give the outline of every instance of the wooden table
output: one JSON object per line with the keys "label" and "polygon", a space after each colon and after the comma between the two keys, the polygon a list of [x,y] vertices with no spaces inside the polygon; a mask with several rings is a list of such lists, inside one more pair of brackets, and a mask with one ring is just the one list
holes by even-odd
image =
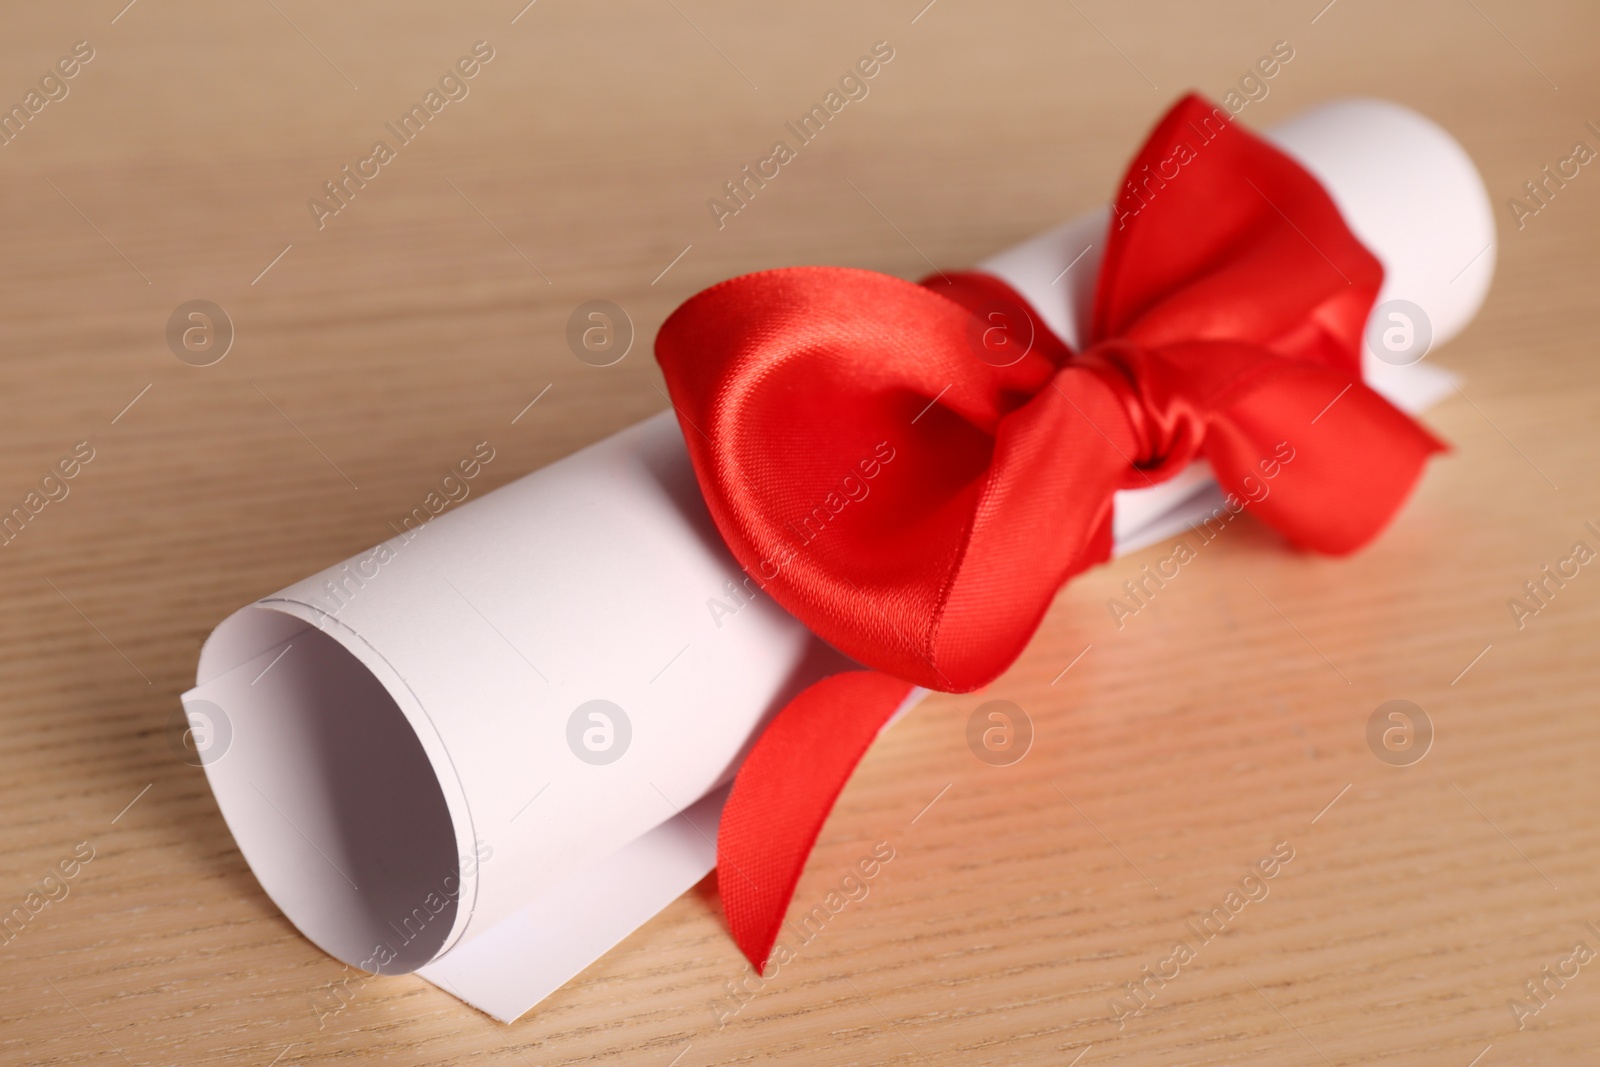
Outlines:
{"label": "wooden table", "polygon": [[[0,1060],[7,1064],[576,1063],[715,1064],[1591,1063],[1600,1037],[1600,960],[1582,967],[1573,946],[1600,950],[1600,718],[1595,717],[1600,574],[1586,566],[1520,627],[1507,602],[1600,526],[1600,366],[1594,362],[1600,169],[1588,165],[1519,229],[1504,203],[1581,140],[1600,148],[1600,13],[1586,4],[1234,2],[1182,5],[810,4],[788,10],[697,0],[605,5],[200,3],[102,1],[5,12],[0,101],[18,101],[81,40],[94,52],[1,150],[0,508],[24,504],[61,459],[91,451],[0,554],[0,910],[19,906],[63,862],[74,874],[0,949]],[[416,978],[378,979],[320,1021],[313,1004],[342,972],[268,903],[228,834],[200,771],[176,758],[167,731],[209,628],[236,607],[379,541],[479,439],[498,449],[484,483],[504,483],[664,407],[648,341],[676,303],[717,279],[766,266],[833,262],[917,278],[932,264],[963,266],[1104,200],[1148,123],[1186,86],[1220,97],[1280,39],[1296,53],[1240,118],[1262,126],[1344,93],[1393,97],[1439,119],[1472,151],[1499,206],[1500,268],[1489,302],[1469,332],[1435,356],[1466,382],[1428,421],[1454,444],[1383,539],[1348,561],[1299,557],[1253,523],[1237,526],[1119,632],[1104,605],[1162,546],[1093,571],[1065,589],[1027,655],[982,697],[936,697],[874,747],[828,823],[796,898],[807,909],[880,840],[896,853],[871,888],[734,1014],[724,985],[744,974],[707,881],[514,1026],[501,1026]],[[895,56],[816,142],[720,229],[705,204],[881,39]],[[309,205],[480,40],[494,51],[456,99],[320,224]],[[568,313],[590,298],[616,301],[638,330],[628,358],[602,369],[577,360],[564,342]],[[1025,760],[991,768],[967,750],[965,723],[981,698],[1015,701],[1038,731]],[[224,359],[196,367],[168,348],[168,317],[192,299],[220,305],[236,335]],[[1435,731],[1425,759],[1393,766],[1368,747],[1368,718],[1389,699],[1414,701]],[[1210,942],[1192,928],[1275,849],[1292,856]],[[1178,939],[1195,950],[1119,1027],[1108,1003],[1167,962]]]}

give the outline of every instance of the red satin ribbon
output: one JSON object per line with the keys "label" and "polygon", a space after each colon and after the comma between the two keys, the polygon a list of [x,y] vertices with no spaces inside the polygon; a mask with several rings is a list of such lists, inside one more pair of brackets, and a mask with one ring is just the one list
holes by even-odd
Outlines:
{"label": "red satin ribbon", "polygon": [[707,504],[732,553],[769,594],[819,636],[870,669],[831,676],[805,690],[775,717],[737,776],[719,831],[718,886],[736,942],[758,969],[767,961],[806,858],[838,793],[882,725],[915,686],[960,693],[988,684],[1019,656],[1063,582],[1111,554],[1112,493],[1166,480],[1203,456],[1223,488],[1246,500],[1266,463],[1293,451],[1252,511],[1299,548],[1343,555],[1370,541],[1403,503],[1429,455],[1444,446],[1360,381],[1361,332],[1383,278],[1380,263],[1350,232],[1324,188],[1294,160],[1229,121],[1226,112],[1190,95],[1163,117],[1133,162],[1115,207],[1099,275],[1087,350],[1073,354],[1002,280],[973,272],[927,279],[919,285],[863,270],[817,267],[768,271],[732,279],[690,298],[662,326],[655,345]]}

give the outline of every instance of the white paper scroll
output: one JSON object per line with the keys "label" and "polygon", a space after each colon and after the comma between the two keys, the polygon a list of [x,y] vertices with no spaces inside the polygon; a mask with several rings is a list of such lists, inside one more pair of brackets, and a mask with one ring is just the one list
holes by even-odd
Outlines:
{"label": "white paper scroll", "polygon": [[[214,738],[204,769],[238,845],[269,896],[306,937],[351,966],[389,974],[415,971],[503,1021],[517,1018],[710,872],[724,787],[765,720],[800,688],[845,662],[763,595],[749,592],[702,504],[673,413],[665,412],[229,616],[206,642],[186,709]],[[1468,157],[1441,129],[1397,105],[1355,100],[1314,110],[1269,135],[1322,179],[1355,231],[1387,268],[1383,300],[1402,297],[1425,309],[1437,345],[1462,329],[1481,303],[1493,271],[1493,221],[1486,193]],[[1102,209],[980,265],[1010,282],[1070,344],[1080,337],[1109,217]],[[1117,495],[1115,524],[1118,553],[1162,539],[1210,513],[1218,501],[1203,463],[1174,481]],[[1417,412],[1449,388],[1449,377],[1425,365],[1397,367],[1372,360],[1368,380],[1402,407]]]}

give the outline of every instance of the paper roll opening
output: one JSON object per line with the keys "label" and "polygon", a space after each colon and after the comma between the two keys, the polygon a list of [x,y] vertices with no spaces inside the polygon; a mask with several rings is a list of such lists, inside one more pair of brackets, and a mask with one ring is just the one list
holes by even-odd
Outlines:
{"label": "paper roll opening", "polygon": [[[206,728],[211,750],[200,755],[224,816],[249,865],[272,900],[302,932],[331,955],[371,973],[408,973],[439,955],[457,924],[463,893],[462,850],[441,779],[416,728],[385,684],[363,660],[326,632],[278,611],[247,608],[218,628],[216,654],[237,664],[185,698],[192,729]],[[468,878],[466,910],[476,881]]]}

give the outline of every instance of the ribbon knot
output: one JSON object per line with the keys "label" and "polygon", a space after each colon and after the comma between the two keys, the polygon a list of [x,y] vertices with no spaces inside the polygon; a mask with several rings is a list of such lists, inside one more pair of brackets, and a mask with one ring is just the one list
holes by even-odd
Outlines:
{"label": "ribbon knot", "polygon": [[[867,271],[812,267],[762,272],[727,281],[690,298],[661,327],[656,348],[708,507],[735,558],[776,600],[822,638],[866,667],[818,681],[778,712],[739,771],[719,829],[719,888],[734,937],[758,969],[766,962],[807,855],[838,793],[881,726],[916,686],[963,693],[991,682],[1020,654],[1065,580],[1111,555],[1113,494],[1171,478],[1198,456],[1208,460],[1221,486],[1297,547],[1340,555],[1373,539],[1402,503],[1439,442],[1360,381],[1360,335],[1382,281],[1382,266],[1349,230],[1324,188],[1291,158],[1232,124],[1227,113],[1191,95],[1164,116],[1132,163],[1105,242],[1085,351],[1075,355],[1003,280],[977,272],[943,275],[919,285]],[[1131,177],[1176,157],[1185,164],[1145,203]]]}
{"label": "ribbon knot", "polygon": [[1075,360],[1076,364],[1101,376],[1122,401],[1129,429],[1135,443],[1128,456],[1132,468],[1124,478],[1121,488],[1139,488],[1165,480],[1188,466],[1200,452],[1205,439],[1205,420],[1190,398],[1170,386],[1175,376],[1167,368],[1152,366],[1161,358],[1132,342],[1114,338],[1096,343]]}

